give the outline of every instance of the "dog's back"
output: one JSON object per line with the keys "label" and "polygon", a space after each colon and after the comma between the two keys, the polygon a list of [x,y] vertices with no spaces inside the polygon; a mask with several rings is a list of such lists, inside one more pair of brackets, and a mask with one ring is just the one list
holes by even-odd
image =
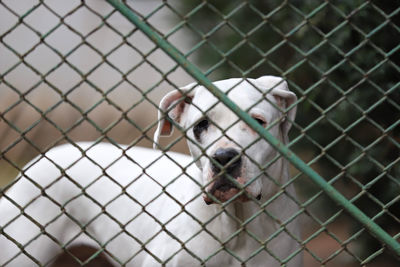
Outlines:
{"label": "dog's back", "polygon": [[[99,247],[106,244],[105,249],[124,263],[132,258],[139,262],[146,261],[149,254],[143,250],[144,246],[152,253],[164,254],[159,249],[166,250],[151,244],[167,244],[168,248],[181,246],[171,237],[163,233],[157,235],[162,229],[162,225],[174,220],[180,220],[188,218],[172,218],[181,212],[182,208],[191,198],[201,193],[200,187],[190,178],[182,173],[182,167],[188,166],[192,161],[190,157],[175,153],[168,153],[164,157],[160,151],[137,147],[128,149],[104,143],[93,146],[89,143],[80,143],[78,148],[72,145],[63,145],[49,151],[45,157],[36,158],[26,166],[24,172],[0,200],[0,225],[3,229],[3,233],[0,237],[0,265],[12,260],[8,266],[23,266],[32,265],[34,259],[44,264],[60,252],[61,247],[81,243]],[[184,170],[189,173],[197,170],[190,167]],[[163,186],[167,194],[163,195]],[[192,172],[191,177],[197,177]]]}

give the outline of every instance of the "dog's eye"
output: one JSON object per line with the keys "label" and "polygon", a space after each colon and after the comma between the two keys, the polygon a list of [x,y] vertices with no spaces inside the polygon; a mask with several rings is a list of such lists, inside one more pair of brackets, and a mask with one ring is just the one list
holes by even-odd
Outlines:
{"label": "dog's eye", "polygon": [[200,140],[200,136],[202,132],[208,129],[209,125],[209,121],[207,119],[203,119],[195,125],[193,129],[194,135],[197,140]]}
{"label": "dog's eye", "polygon": [[259,117],[253,117],[253,119],[257,121],[261,126],[266,127],[266,122],[262,119]]}

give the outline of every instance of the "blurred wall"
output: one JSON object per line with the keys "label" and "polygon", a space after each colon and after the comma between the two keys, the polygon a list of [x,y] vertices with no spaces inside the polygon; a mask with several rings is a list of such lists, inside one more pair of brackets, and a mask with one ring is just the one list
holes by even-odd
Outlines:
{"label": "blurred wall", "polygon": [[[0,186],[7,184],[18,172],[18,168],[35,156],[55,145],[69,141],[96,140],[100,138],[109,138],[120,143],[150,146],[157,112],[156,106],[163,95],[177,86],[181,86],[193,81],[181,68],[174,69],[176,64],[130,23],[104,1],[92,0],[85,1],[85,5],[76,0],[63,1],[47,0],[41,4],[32,0],[4,1],[0,4],[0,106]],[[166,34],[174,25],[166,18],[172,16],[167,8],[161,8],[147,20],[162,34]],[[149,0],[127,1],[140,15],[146,16],[159,6],[159,1]],[[183,51],[189,51],[188,43],[183,32],[179,31],[167,39]],[[186,152],[184,142],[180,142],[173,149]],[[175,139],[175,136],[162,142],[168,142]],[[166,77],[168,81],[162,75],[172,70]],[[141,129],[148,129],[143,135]]]}

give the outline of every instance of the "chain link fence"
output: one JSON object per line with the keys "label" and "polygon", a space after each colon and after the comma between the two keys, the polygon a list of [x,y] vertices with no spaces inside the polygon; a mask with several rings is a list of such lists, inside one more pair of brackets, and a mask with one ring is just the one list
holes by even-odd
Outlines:
{"label": "chain link fence", "polygon": [[[250,265],[253,258],[266,252],[276,260],[276,265],[288,265],[297,256],[303,254],[305,266],[397,266],[399,262],[400,197],[400,126],[399,54],[400,42],[400,5],[394,2],[356,1],[349,3],[337,1],[216,1],[160,1],[74,0],[66,1],[38,0],[16,1],[0,0],[0,157],[2,200],[19,206],[20,214],[2,214],[0,239],[17,248],[1,262],[2,266],[14,266],[20,256],[28,258],[32,265],[56,266],[62,262],[98,266],[112,262],[119,265],[130,265],[144,253],[160,265],[170,265],[181,251],[185,251],[201,265],[209,266],[221,251],[239,265]],[[192,201],[183,203],[173,198],[173,203],[180,205],[181,211],[169,220],[152,216],[148,211],[160,196],[169,194],[174,182],[163,184],[154,180],[161,192],[153,200],[139,204],[141,211],[127,222],[112,213],[121,198],[136,198],[125,191],[137,178],[122,186],[109,174],[121,158],[132,161],[128,149],[135,146],[152,146],[160,100],[168,92],[195,81],[206,88],[239,118],[234,124],[218,129],[228,136],[229,129],[243,121],[259,135],[257,141],[240,148],[245,157],[253,144],[265,140],[279,152],[266,166],[258,164],[259,171],[264,174],[271,165],[284,157],[291,163],[290,180],[281,185],[274,176],[267,178],[280,186],[280,190],[265,200],[249,199],[260,207],[257,212],[243,221],[230,212],[227,204],[221,204],[223,213],[240,225],[227,241],[214,236],[221,246],[207,255],[197,255],[188,245],[199,233],[193,233],[183,239],[168,230],[168,224],[186,210]],[[112,159],[106,164],[93,162],[104,168],[65,203],[58,205],[60,217],[69,203],[95,185],[102,182],[123,191],[111,199],[91,200],[96,203],[93,220],[104,216],[115,222],[120,233],[100,239],[92,234],[78,218],[70,217],[80,228],[76,233],[89,235],[91,248],[74,245],[75,235],[64,243],[56,238],[52,241],[65,253],[44,262],[29,251],[31,245],[49,232],[57,216],[42,224],[26,214],[34,198],[20,206],[6,193],[19,182],[15,177],[32,158],[47,159],[46,152],[59,144],[89,141],[110,143],[123,154]],[[209,81],[235,77],[246,78],[262,76],[266,74],[283,77],[299,100],[280,111],[289,112],[297,105],[298,115],[293,124],[289,144],[282,144],[269,132],[277,121],[265,129]],[[159,148],[187,153],[186,142],[197,143],[189,133],[191,128],[182,128],[174,123],[178,130],[171,137],[160,140]],[[142,241],[126,229],[137,217],[150,215],[157,233]],[[24,217],[39,225],[40,234],[19,239],[9,235],[14,222]],[[148,247],[164,232],[179,243],[178,249],[165,259]],[[283,232],[292,237],[299,248],[282,258],[267,246]],[[268,216],[281,227],[266,238],[246,229],[259,216]],[[297,210],[282,222],[267,210],[283,195],[296,204]],[[243,257],[228,246],[229,241],[244,235],[259,245],[249,256]],[[111,245],[123,232],[132,243],[139,243],[139,249],[121,258],[119,249]],[[79,161],[91,160],[92,146],[87,146],[75,163],[60,169],[65,176]],[[297,236],[289,225],[295,221],[301,221],[302,235]],[[206,226],[218,217],[205,223],[193,216],[200,223],[200,230],[212,235]],[[142,165],[141,173],[151,173],[151,164]],[[53,201],[49,190],[41,187],[40,192]],[[187,166],[179,166],[178,171],[186,173]],[[297,198],[288,188],[296,186]],[[57,185],[63,176],[52,177]],[[172,158],[166,154],[154,161]],[[34,177],[25,176],[38,187]],[[206,149],[198,146],[206,158]],[[86,259],[78,256],[86,250]],[[204,114],[209,111],[196,107]],[[175,181],[183,178],[177,175]]]}

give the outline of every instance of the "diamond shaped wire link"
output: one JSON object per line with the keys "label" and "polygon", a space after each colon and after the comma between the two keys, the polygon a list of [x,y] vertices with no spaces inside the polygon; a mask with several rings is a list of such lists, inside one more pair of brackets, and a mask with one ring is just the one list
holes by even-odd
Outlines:
{"label": "diamond shaped wire link", "polygon": [[[363,258],[349,248],[366,230],[361,229],[344,240],[327,228],[343,214],[343,208],[327,219],[321,220],[310,208],[324,193],[319,189],[305,201],[300,201],[285,190],[288,186],[298,182],[302,174],[293,175],[287,183],[279,184],[274,177],[270,177],[265,170],[282,156],[277,156],[265,166],[258,166],[261,172],[241,188],[241,192],[261,175],[266,175],[268,179],[282,189],[263,204],[254,199],[250,199],[260,206],[260,211],[247,221],[242,221],[226,209],[238,196],[221,205],[222,210],[203,224],[184,207],[202,195],[194,196],[188,203],[183,203],[169,194],[170,199],[183,210],[164,223],[145,209],[163,194],[168,194],[167,188],[182,177],[178,175],[164,186],[149,174],[149,178],[163,190],[147,203],[142,203],[124,191],[142,176],[135,177],[126,185],[122,185],[106,171],[120,160],[126,158],[141,168],[143,173],[164,156],[179,166],[175,160],[167,154],[162,155],[146,166],[141,166],[125,153],[128,149],[143,140],[153,141],[149,134],[159,121],[155,121],[144,128],[127,114],[144,102],[157,109],[158,105],[150,95],[164,80],[174,88],[179,88],[170,76],[181,66],[176,63],[166,71],[149,58],[159,50],[158,45],[145,52],[126,40],[139,31],[135,26],[126,33],[113,24],[111,19],[118,11],[113,9],[101,13],[87,1],[82,1],[64,14],[45,1],[39,1],[21,15],[14,10],[11,1],[0,1],[0,7],[20,19],[1,35],[0,43],[20,60],[1,74],[1,81],[21,98],[8,106],[0,115],[0,119],[9,127],[20,134],[18,139],[2,148],[1,158],[20,172],[22,176],[36,186],[47,198],[61,209],[60,214],[43,226],[24,211],[34,200],[20,208],[21,212],[18,216],[24,216],[43,230],[40,234],[24,244],[19,244],[20,254],[10,258],[9,262],[22,253],[39,265],[43,264],[27,252],[27,246],[43,234],[48,237],[81,264],[85,263],[70,253],[66,248],[81,234],[88,235],[99,247],[98,253],[103,252],[121,265],[125,265],[142,252],[149,253],[158,263],[167,264],[181,251],[185,251],[204,265],[222,250],[244,265],[263,250],[282,264],[286,264],[302,250],[308,253],[321,265],[329,264],[342,253],[347,253],[359,264],[369,263],[384,252],[384,246]],[[390,56],[398,52],[400,44],[387,52],[370,39],[388,25],[400,33],[400,28],[392,19],[398,14],[400,9],[387,13],[376,4],[368,2],[362,3],[348,14],[342,10],[338,3],[327,1],[305,12],[294,3],[284,1],[266,13],[258,8],[256,3],[242,1],[227,12],[220,10],[215,2],[202,1],[183,14],[175,4],[166,2],[154,3],[151,10],[137,11],[133,1],[127,0],[126,4],[145,22],[152,26],[153,30],[168,40],[186,27],[201,40],[185,53],[186,58],[198,52],[204,46],[208,46],[221,58],[204,72],[207,77],[213,74],[224,64],[245,78],[264,63],[287,79],[289,83],[301,96],[295,105],[308,104],[319,114],[315,121],[305,126],[292,121],[294,128],[302,132],[287,145],[292,147],[306,140],[319,150],[307,164],[316,164],[322,160],[327,160],[341,171],[328,179],[332,185],[344,176],[360,190],[357,194],[347,200],[352,203],[366,196],[381,209],[371,219],[376,221],[384,216],[389,216],[399,223],[400,219],[389,208],[400,200],[399,196],[384,202],[368,190],[385,178],[400,187],[400,181],[390,172],[399,162],[399,158],[389,163],[381,162],[372,152],[384,140],[399,148],[399,139],[388,134],[399,125],[400,119],[389,127],[383,126],[369,115],[386,102],[400,112],[400,104],[388,96],[398,90],[399,83],[386,90],[368,77],[386,63],[400,73],[400,67]],[[188,215],[202,227],[187,240],[181,240],[165,230],[168,235],[180,244],[181,248],[166,259],[161,259],[145,247],[164,230],[157,231],[149,240],[141,241],[125,229],[140,213],[123,223],[106,210],[114,201],[125,195],[135,203],[163,229],[181,213]],[[25,173],[30,169],[22,169],[7,154],[23,140],[41,154],[37,161],[45,159],[61,170],[61,175],[44,189]],[[74,144],[68,134],[85,122],[89,122],[101,135],[93,145],[83,150],[76,145],[83,155],[65,168],[59,166],[43,153],[64,140]],[[73,183],[73,179],[66,172],[82,159],[87,159],[96,166],[102,169],[102,173],[85,186],[77,185],[82,192],[62,205],[46,193],[47,189],[65,179]],[[81,227],[81,231],[63,245],[45,229],[62,215],[66,215]],[[65,210],[66,206],[80,195],[93,202],[100,210],[90,221],[83,225]],[[206,258],[200,258],[186,246],[188,242],[204,231],[221,243],[221,248]],[[301,248],[286,259],[281,259],[267,248],[268,243],[281,233],[286,233],[301,244]],[[122,151],[121,155],[106,166],[101,166],[87,154],[91,148],[102,141],[107,141]],[[243,227],[225,240],[221,240],[205,227],[223,213]],[[122,234],[126,234],[141,246],[140,250],[132,254],[127,260],[121,261],[106,247]],[[87,226],[104,215],[122,229],[104,242],[100,242],[87,231]],[[26,104],[40,114],[41,118],[25,129],[18,128],[12,120],[5,117],[21,103]],[[38,71],[34,64],[29,63],[28,57],[42,44],[62,60],[49,70]],[[264,241],[245,227],[260,215],[266,215],[282,227]],[[268,205],[284,194],[299,207],[299,211],[285,221],[281,221],[268,211]],[[243,259],[224,245],[243,233],[261,245],[250,257]],[[35,143],[35,139],[26,136],[43,120],[53,126],[61,135],[43,149]],[[7,76],[20,66],[24,66],[39,76],[40,80],[21,93],[20,89],[7,80]],[[327,257],[320,257],[305,245],[323,232],[342,246]],[[61,99],[43,111],[26,97],[42,84],[48,86]],[[127,122],[143,134],[132,141],[127,147],[120,146],[109,134],[120,122]],[[347,26],[365,38],[348,52],[329,40],[333,35]],[[51,112],[65,102],[83,116],[66,129],[62,129],[51,116]],[[86,192],[103,178],[119,188],[122,192],[102,204]],[[64,53],[47,39],[61,27],[65,27],[82,40]],[[304,213],[320,227],[307,237],[296,237],[285,227]],[[80,76],[80,81],[64,92],[49,77],[64,64]],[[249,38],[267,24],[282,39],[266,52]],[[84,83],[102,97],[85,110],[68,97]],[[362,83],[366,83],[382,95],[375,104],[365,108],[350,97]],[[143,97],[124,109],[111,96],[122,83],[126,83]],[[350,135],[350,130],[367,122],[383,133],[367,146]],[[373,9],[384,21],[371,30],[366,31],[350,19],[368,8]],[[126,70],[109,59],[121,47],[129,48],[141,57],[141,61]],[[365,184],[347,170],[362,161],[366,160],[382,172]],[[58,19],[59,23],[47,27],[45,33],[40,33],[27,19],[40,9],[44,9]],[[326,32],[311,23],[312,18],[327,8],[333,10],[341,19],[333,28]],[[127,77],[146,64],[161,77],[145,88],[139,86]],[[360,75],[360,80],[350,88],[344,88],[329,75],[343,66],[347,66]],[[307,51],[290,39],[304,27],[308,27],[323,40]],[[242,39],[224,52],[210,39],[224,26]],[[327,114],[337,111],[343,103],[348,104],[362,115],[349,125],[343,126]],[[368,44],[382,59],[373,67],[365,69],[351,57]],[[16,33],[19,27],[25,27],[38,39],[31,46],[17,49],[6,40]],[[341,141],[349,142],[359,153],[350,162],[344,163],[330,154],[329,149],[339,145]],[[322,83],[327,83],[340,97],[325,107],[310,97]],[[104,127],[95,120],[89,117],[104,102],[121,115]],[[310,133],[324,120],[339,133],[335,139],[328,143],[319,143]],[[319,75],[311,86],[304,87],[288,77],[306,64]],[[273,55],[286,45],[302,57],[295,64],[283,67],[273,61]],[[262,21],[247,32],[235,23],[234,16],[242,12],[245,7],[249,9]],[[343,59],[323,70],[313,57],[326,45]],[[166,9],[178,16],[180,21],[168,31],[160,30],[151,21]],[[206,8],[219,20],[212,29],[205,31],[189,20]],[[102,60],[85,70],[80,69],[72,60],[84,47]],[[252,49],[260,59],[245,68],[229,57],[245,47]],[[288,30],[272,20],[286,9],[300,17],[301,22]],[[104,51],[91,41],[100,31],[108,30],[119,40]],[[109,85],[98,85],[90,77],[105,67],[119,77]],[[84,11],[97,22],[86,30],[79,28],[74,18]],[[184,138],[196,144],[188,135],[188,129],[183,129],[182,134],[169,143],[162,151],[168,150]],[[15,180],[2,189],[2,196],[18,206],[4,191],[14,185]],[[182,173],[203,189],[208,185],[200,185],[181,165]],[[253,161],[246,152],[260,139],[242,148],[242,155]],[[224,129],[213,123],[223,134],[241,121],[237,120]],[[12,240],[4,230],[13,220],[3,226],[1,234]],[[194,105],[198,110],[205,113],[211,110],[216,104],[205,111]],[[193,159],[189,166],[194,164],[197,159]],[[208,149],[198,146],[203,152]],[[270,127],[280,122],[276,121]]]}

